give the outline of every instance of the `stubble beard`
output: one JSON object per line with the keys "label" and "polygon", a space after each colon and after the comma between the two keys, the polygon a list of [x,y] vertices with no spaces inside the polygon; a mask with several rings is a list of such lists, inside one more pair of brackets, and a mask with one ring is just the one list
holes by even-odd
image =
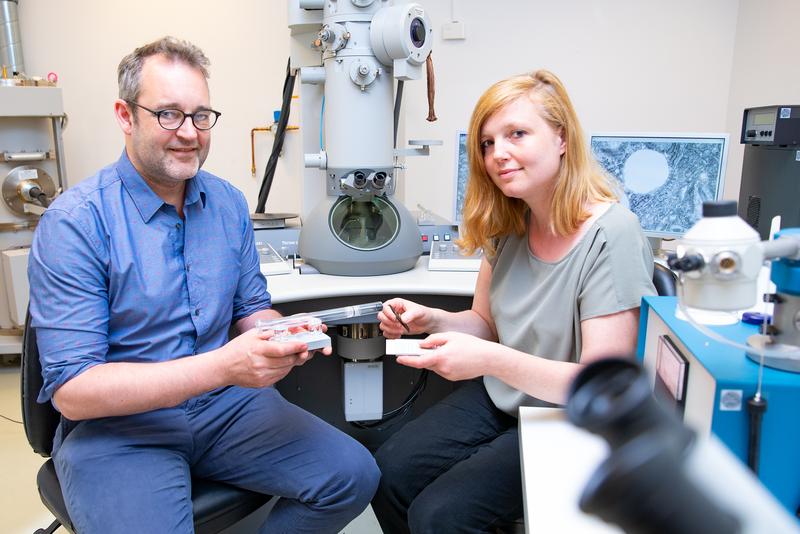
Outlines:
{"label": "stubble beard", "polygon": [[196,175],[204,162],[208,153],[208,146],[196,151],[192,164],[184,161],[179,161],[169,149],[162,147],[154,147],[140,146],[138,152],[142,156],[140,160],[143,173],[148,179],[165,186],[174,186],[178,183],[187,181]]}

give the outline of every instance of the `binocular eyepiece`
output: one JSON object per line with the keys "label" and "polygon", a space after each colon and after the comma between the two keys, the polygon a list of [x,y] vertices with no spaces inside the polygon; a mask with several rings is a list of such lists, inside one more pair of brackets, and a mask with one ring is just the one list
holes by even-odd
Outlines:
{"label": "binocular eyepiece", "polygon": [[649,382],[641,367],[631,359],[604,359],[586,366],[572,383],[566,408],[567,416],[572,423],[602,437],[610,444],[611,452],[595,471],[583,491],[579,504],[582,510],[622,527],[626,532],[645,534],[698,534],[712,532],[736,533],[741,531],[741,525],[737,517],[720,507],[699,488],[686,472],[686,460],[692,453],[696,442],[694,432],[689,429],[673,414],[660,405],[652,394]]}

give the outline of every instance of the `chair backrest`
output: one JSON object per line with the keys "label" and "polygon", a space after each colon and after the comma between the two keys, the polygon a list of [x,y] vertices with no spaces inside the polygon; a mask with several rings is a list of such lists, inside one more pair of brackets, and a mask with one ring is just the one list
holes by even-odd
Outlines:
{"label": "chair backrest", "polygon": [[54,408],[50,402],[38,403],[37,398],[43,384],[42,372],[35,332],[30,323],[30,312],[26,317],[22,346],[21,365],[21,395],[23,424],[27,438],[34,451],[45,457],[49,457],[52,450],[53,438],[61,416]]}
{"label": "chair backrest", "polygon": [[669,268],[657,262],[654,265],[653,282],[658,295],[661,296],[676,296],[676,291],[677,277]]}

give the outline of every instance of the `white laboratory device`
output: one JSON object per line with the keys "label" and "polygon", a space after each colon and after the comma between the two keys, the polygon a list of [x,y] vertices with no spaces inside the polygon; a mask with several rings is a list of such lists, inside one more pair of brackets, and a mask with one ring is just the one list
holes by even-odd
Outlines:
{"label": "white laboratory device", "polygon": [[349,276],[381,275],[405,271],[414,267],[423,249],[419,231],[413,217],[403,205],[393,199],[397,184],[398,156],[426,155],[434,141],[410,141],[419,148],[396,150],[396,133],[399,105],[395,100],[395,85],[421,78],[432,47],[433,38],[431,22],[422,6],[413,3],[394,5],[388,0],[305,1],[290,2],[290,28],[318,26],[312,44],[321,53],[321,65],[300,67],[301,91],[309,92],[321,86],[323,92],[318,113],[321,131],[315,131],[314,118],[304,117],[302,130],[306,149],[316,141],[319,149],[304,155],[305,167],[323,170],[325,195],[305,217],[298,244],[300,255],[322,273]]}
{"label": "white laboratory device", "polygon": [[52,80],[28,78],[25,73],[17,6],[17,0],[0,0],[0,62],[3,72],[0,82],[0,186],[3,200],[0,204],[0,356],[21,354],[22,329],[27,313],[29,288],[27,276],[28,253],[35,228],[41,215],[60,191],[67,188],[62,131],[66,123],[61,91]]}

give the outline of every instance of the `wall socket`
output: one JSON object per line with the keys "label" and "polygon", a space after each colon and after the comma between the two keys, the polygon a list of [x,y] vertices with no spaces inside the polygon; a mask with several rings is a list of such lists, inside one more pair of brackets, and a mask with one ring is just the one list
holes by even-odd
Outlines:
{"label": "wall socket", "polygon": [[442,40],[461,40],[465,39],[465,24],[462,22],[454,21],[447,23],[443,24],[442,29]]}

